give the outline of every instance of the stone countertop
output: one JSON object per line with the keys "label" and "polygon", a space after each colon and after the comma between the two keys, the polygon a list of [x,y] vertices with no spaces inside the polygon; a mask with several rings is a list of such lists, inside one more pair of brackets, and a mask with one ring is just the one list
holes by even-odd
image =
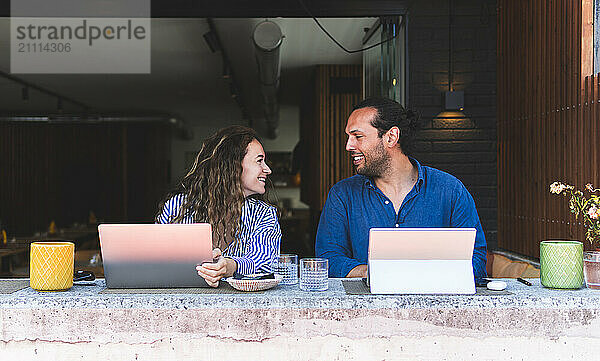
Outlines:
{"label": "stone countertop", "polygon": [[106,294],[100,293],[105,287],[105,279],[98,279],[87,285],[76,285],[66,292],[38,292],[29,287],[11,294],[0,294],[0,309],[79,308],[104,309],[287,309],[468,309],[517,308],[566,310],[573,309],[600,309],[600,291],[584,288],[576,290],[560,290],[548,289],[542,286],[539,279],[530,279],[532,286],[526,286],[513,279],[505,279],[508,285],[507,290],[513,294],[489,295],[346,295],[340,279],[329,279],[329,291],[319,292],[302,292],[297,285],[289,286],[280,286],[262,293],[228,294]]}
{"label": "stone countertop", "polygon": [[[104,280],[100,279],[90,286],[77,285],[67,292],[41,293],[28,288],[9,294],[0,294],[0,356],[4,347],[16,359],[23,359],[23,354],[34,360],[62,360],[65,353],[76,351],[80,359],[159,359],[163,358],[198,359],[198,355],[209,355],[208,360],[300,360],[335,359],[354,360],[377,359],[490,359],[490,352],[496,354],[498,359],[544,359],[561,358],[594,359],[600,351],[600,292],[588,289],[570,290],[553,290],[542,287],[538,279],[530,279],[534,286],[526,286],[512,279],[507,279],[509,295],[346,295],[341,279],[330,279],[329,290],[324,292],[303,292],[296,286],[280,286],[260,294],[109,294],[99,293],[105,286]],[[225,354],[213,352],[227,349]]]}

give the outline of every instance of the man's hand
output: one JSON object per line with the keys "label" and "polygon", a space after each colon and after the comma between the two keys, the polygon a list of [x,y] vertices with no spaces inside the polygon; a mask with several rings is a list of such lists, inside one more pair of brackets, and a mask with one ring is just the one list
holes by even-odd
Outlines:
{"label": "man's hand", "polygon": [[355,267],[345,276],[348,278],[365,278],[367,277],[368,269],[367,265],[359,265]]}
{"label": "man's hand", "polygon": [[206,262],[201,265],[195,266],[199,276],[203,277],[209,286],[218,287],[220,279],[228,275],[227,268],[228,262],[222,255],[221,251],[218,247],[213,250],[213,259],[218,260],[214,263]]}

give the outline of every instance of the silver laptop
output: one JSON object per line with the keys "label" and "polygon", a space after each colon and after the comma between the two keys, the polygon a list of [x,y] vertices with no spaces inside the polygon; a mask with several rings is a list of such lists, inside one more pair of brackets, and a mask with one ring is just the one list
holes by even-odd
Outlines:
{"label": "silver laptop", "polygon": [[371,294],[475,294],[475,287],[472,260],[476,232],[476,228],[371,228],[369,239],[368,271]]}
{"label": "silver laptop", "polygon": [[100,224],[98,228],[106,283],[108,288],[165,288],[188,287],[208,287],[203,278],[197,274],[195,267],[199,264],[212,261],[212,233],[210,224]]}

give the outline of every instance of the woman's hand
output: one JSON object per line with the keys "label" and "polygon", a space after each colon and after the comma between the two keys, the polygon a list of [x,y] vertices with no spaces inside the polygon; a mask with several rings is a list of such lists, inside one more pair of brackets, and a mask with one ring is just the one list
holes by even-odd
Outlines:
{"label": "woman's hand", "polygon": [[209,286],[218,287],[220,278],[232,276],[237,267],[236,262],[230,259],[223,257],[220,249],[216,247],[213,251],[213,259],[217,261],[213,263],[207,262],[201,265],[195,266],[199,276],[203,277]]}

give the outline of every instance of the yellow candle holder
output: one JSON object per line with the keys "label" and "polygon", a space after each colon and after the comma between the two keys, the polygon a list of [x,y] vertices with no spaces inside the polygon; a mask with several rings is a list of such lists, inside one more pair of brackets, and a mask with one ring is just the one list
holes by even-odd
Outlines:
{"label": "yellow candle holder", "polygon": [[35,242],[31,244],[30,253],[30,288],[40,291],[65,291],[69,289],[73,286],[74,259],[74,253],[75,247],[73,242]]}

